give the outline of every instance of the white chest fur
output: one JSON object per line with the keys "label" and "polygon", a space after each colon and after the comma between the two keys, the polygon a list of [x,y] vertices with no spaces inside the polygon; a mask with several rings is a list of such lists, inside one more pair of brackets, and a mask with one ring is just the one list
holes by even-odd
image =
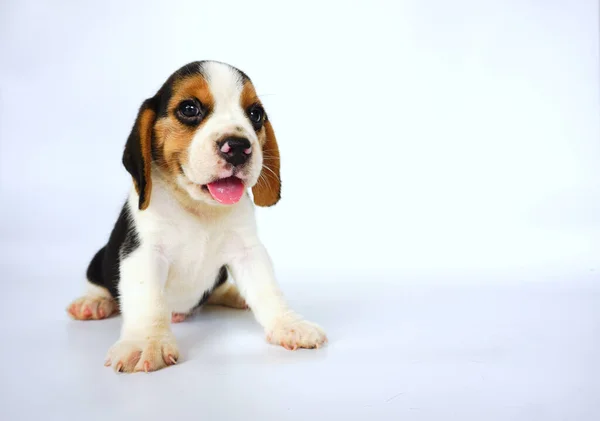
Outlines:
{"label": "white chest fur", "polygon": [[157,182],[153,187],[151,204],[145,211],[136,210],[137,196],[132,192],[130,203],[136,228],[140,241],[140,248],[144,249],[153,248],[155,257],[164,265],[163,275],[159,279],[168,309],[173,312],[184,313],[195,307],[205,292],[211,289],[214,285],[221,267],[243,249],[245,240],[256,235],[253,208],[247,195],[235,206],[220,208],[209,207],[190,210],[185,209],[161,183]]}

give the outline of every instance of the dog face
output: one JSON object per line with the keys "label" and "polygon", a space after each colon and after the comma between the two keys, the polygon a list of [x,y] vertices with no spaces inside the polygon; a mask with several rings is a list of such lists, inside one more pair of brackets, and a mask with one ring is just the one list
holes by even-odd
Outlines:
{"label": "dog face", "polygon": [[124,151],[123,164],[132,177],[139,196],[139,209],[146,209],[150,202],[153,173],[165,178],[173,187],[185,193],[191,200],[204,202],[215,206],[236,204],[248,188],[252,188],[255,203],[260,206],[271,206],[279,201],[281,191],[279,152],[273,128],[250,80],[243,72],[227,64],[211,61],[189,63],[171,75],[154,97],[147,99],[141,106]]}

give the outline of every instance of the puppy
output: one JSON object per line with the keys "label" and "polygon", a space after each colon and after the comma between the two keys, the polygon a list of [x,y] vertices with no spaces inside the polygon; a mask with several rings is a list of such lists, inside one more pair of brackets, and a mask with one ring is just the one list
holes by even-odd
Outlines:
{"label": "puppy", "polygon": [[[271,206],[279,201],[281,188],[279,151],[273,128],[248,76],[230,65],[213,61],[189,63],[171,75],[154,96],[143,102],[125,146],[122,163],[133,179],[133,185],[106,245],[97,252],[88,267],[86,294],[68,306],[68,313],[76,320],[103,319],[120,312],[122,321],[120,338],[109,350],[105,364],[120,372],[153,371],[177,363],[180,354],[170,323],[183,321],[188,314],[203,304],[218,304],[236,308],[250,308],[258,322],[264,328],[268,342],[288,348],[317,348],[326,342],[326,335],[318,325],[308,322],[289,308],[277,284],[269,256],[257,235],[253,206]],[[236,284],[228,279],[230,273]]]}

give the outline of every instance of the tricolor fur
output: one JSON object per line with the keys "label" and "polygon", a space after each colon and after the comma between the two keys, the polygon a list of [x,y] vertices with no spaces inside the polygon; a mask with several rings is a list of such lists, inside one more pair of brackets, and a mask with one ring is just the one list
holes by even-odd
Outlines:
{"label": "tricolor fur", "polygon": [[[254,205],[270,206],[279,202],[281,189],[279,151],[273,129],[250,79],[241,71],[224,63],[204,61],[188,64],[174,73],[153,97],[143,102],[124,150],[123,163],[133,180],[132,189],[106,245],[93,257],[87,272],[87,293],[69,306],[69,315],[78,320],[102,319],[121,312],[123,320],[120,340],[109,350],[106,362],[120,372],[151,371],[176,363],[180,355],[170,324],[181,321],[201,304],[218,304],[239,308],[250,308],[271,342],[293,350],[298,347],[317,348],[327,340],[320,327],[303,319],[289,308],[277,284],[270,259],[256,232]],[[247,189],[252,189],[253,204]],[[235,284],[227,278],[231,273]]]}

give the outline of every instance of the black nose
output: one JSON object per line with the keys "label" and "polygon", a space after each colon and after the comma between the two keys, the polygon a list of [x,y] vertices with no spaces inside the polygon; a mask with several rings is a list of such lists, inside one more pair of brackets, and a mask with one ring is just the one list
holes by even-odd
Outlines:
{"label": "black nose", "polygon": [[248,139],[240,137],[229,137],[217,143],[221,154],[227,162],[235,166],[243,165],[247,161],[251,154],[251,144]]}

